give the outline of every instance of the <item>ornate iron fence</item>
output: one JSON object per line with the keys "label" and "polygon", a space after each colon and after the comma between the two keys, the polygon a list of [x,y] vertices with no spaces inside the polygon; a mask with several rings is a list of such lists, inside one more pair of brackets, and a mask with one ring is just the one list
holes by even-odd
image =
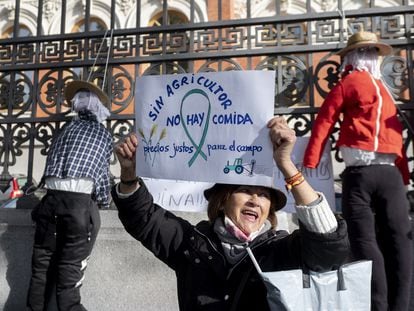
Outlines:
{"label": "ornate iron fence", "polygon": [[[299,136],[309,135],[312,127],[312,122],[324,97],[338,80],[339,58],[333,53],[345,45],[348,32],[363,29],[377,33],[381,40],[392,45],[394,49],[393,55],[385,58],[382,65],[382,70],[385,80],[396,99],[407,120],[413,124],[413,100],[414,84],[413,77],[414,7],[403,0],[401,5],[384,8],[371,7],[363,9],[342,11],[342,1],[338,1],[338,11],[312,13],[310,0],[305,2],[309,13],[298,15],[280,15],[280,1],[276,1],[276,16],[252,18],[248,9],[244,19],[222,20],[222,1],[218,0],[217,20],[209,22],[194,22],[195,0],[190,0],[190,22],[179,25],[162,25],[158,27],[140,27],[138,17],[134,28],[113,30],[113,36],[104,36],[106,31],[89,31],[88,25],[83,33],[66,33],[63,25],[59,35],[42,35],[40,25],[36,36],[0,39],[0,158],[1,174],[8,175],[23,163],[24,171],[31,181],[33,176],[41,176],[45,156],[52,140],[64,123],[70,119],[70,110],[63,98],[63,87],[69,80],[85,78],[90,75],[92,81],[102,84],[107,52],[109,55],[109,66],[104,88],[112,98],[112,115],[106,124],[116,140],[134,128],[134,107],[134,80],[136,76],[209,71],[242,70],[276,70],[275,114],[285,115]],[[405,145],[412,164],[413,134],[404,130]],[[14,33],[18,33],[19,26],[18,9],[20,2],[16,0]],[[115,11],[115,1],[111,1],[111,25],[114,29]],[[86,26],[90,17],[90,0],[86,0]],[[64,26],[66,12],[64,8],[66,1],[62,0],[61,19]],[[167,20],[168,4],[163,0],[163,20]],[[136,16],[140,16],[141,0],[136,2]],[[42,20],[42,9],[37,13],[38,25]],[[332,136],[332,147],[336,140],[336,130]],[[335,149],[335,161],[342,161]],[[43,1],[39,1],[39,8],[43,7]],[[92,67],[96,59],[97,67]],[[115,156],[112,164],[116,166]],[[251,1],[245,3],[250,7]]]}

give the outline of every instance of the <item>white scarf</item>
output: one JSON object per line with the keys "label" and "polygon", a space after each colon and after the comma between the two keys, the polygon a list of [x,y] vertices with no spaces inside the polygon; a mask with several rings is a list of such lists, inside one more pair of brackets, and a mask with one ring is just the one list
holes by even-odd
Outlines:
{"label": "white scarf", "polygon": [[246,252],[246,248],[249,244],[252,241],[258,236],[272,228],[269,220],[266,220],[265,222],[259,230],[250,234],[246,239],[239,235],[234,234],[236,226],[228,217],[225,217],[225,220],[219,216],[215,221],[214,226],[214,231],[218,236],[221,242],[226,258],[230,264],[234,264],[240,260],[244,256]]}
{"label": "white scarf", "polygon": [[86,91],[80,91],[75,94],[72,100],[72,106],[74,111],[77,112],[84,110],[88,110],[94,114],[99,122],[105,121],[110,115],[109,111],[102,103],[96,94],[92,92]]}

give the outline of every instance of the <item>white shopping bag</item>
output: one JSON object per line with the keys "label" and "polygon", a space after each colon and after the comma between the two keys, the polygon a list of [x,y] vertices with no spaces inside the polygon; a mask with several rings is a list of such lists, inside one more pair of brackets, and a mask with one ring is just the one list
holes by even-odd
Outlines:
{"label": "white shopping bag", "polygon": [[354,262],[343,265],[337,270],[320,273],[312,271],[305,273],[300,269],[282,271],[266,272],[262,272],[250,248],[247,248],[248,253],[252,260],[259,274],[262,278],[266,286],[269,306],[271,310],[284,311],[334,311],[338,310],[355,311],[369,311],[371,303],[371,284],[372,262],[367,260]]}

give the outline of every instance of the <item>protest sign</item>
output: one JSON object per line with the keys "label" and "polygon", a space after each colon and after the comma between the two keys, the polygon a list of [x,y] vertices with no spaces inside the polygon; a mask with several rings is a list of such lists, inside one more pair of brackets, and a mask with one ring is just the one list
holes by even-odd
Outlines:
{"label": "protest sign", "polygon": [[213,182],[247,184],[271,186],[273,179],[273,167],[272,148],[265,123],[273,116],[275,71],[232,71],[230,72],[202,73],[137,77],[136,82],[136,116],[137,132],[140,142],[137,152],[137,174],[143,177],[204,182]]}
{"label": "protest sign", "polygon": [[[156,203],[169,210],[189,212],[202,212],[206,211],[207,203],[203,195],[204,190],[213,185],[212,183],[151,179],[144,178],[145,182],[153,196]],[[335,210],[334,175],[330,152],[330,144],[326,144],[319,166],[315,169],[303,168],[303,173],[306,177],[307,181],[312,185],[315,190],[324,193],[332,209]],[[276,187],[284,191],[288,198],[287,205],[282,211],[287,212],[294,212],[294,202],[293,197],[286,192],[284,185],[284,178],[278,169],[274,165],[274,183]],[[309,139],[308,137],[298,137],[292,155],[292,159],[299,169],[302,167],[303,154]]]}

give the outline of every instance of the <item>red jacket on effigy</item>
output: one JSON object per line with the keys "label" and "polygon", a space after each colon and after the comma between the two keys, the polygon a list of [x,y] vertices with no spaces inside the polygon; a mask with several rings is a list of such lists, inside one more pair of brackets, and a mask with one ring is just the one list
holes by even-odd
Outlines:
{"label": "red jacket on effigy", "polygon": [[329,93],[320,109],[312,130],[311,136],[305,152],[303,163],[305,167],[314,168],[318,166],[326,142],[341,114],[343,115],[337,146],[345,146],[382,153],[388,153],[397,155],[396,164],[400,170],[405,184],[409,184],[409,172],[407,159],[403,149],[402,126],[397,116],[397,110],[393,99],[381,80],[374,79],[372,75],[366,71],[359,71],[355,70],[345,75],[337,85]]}

